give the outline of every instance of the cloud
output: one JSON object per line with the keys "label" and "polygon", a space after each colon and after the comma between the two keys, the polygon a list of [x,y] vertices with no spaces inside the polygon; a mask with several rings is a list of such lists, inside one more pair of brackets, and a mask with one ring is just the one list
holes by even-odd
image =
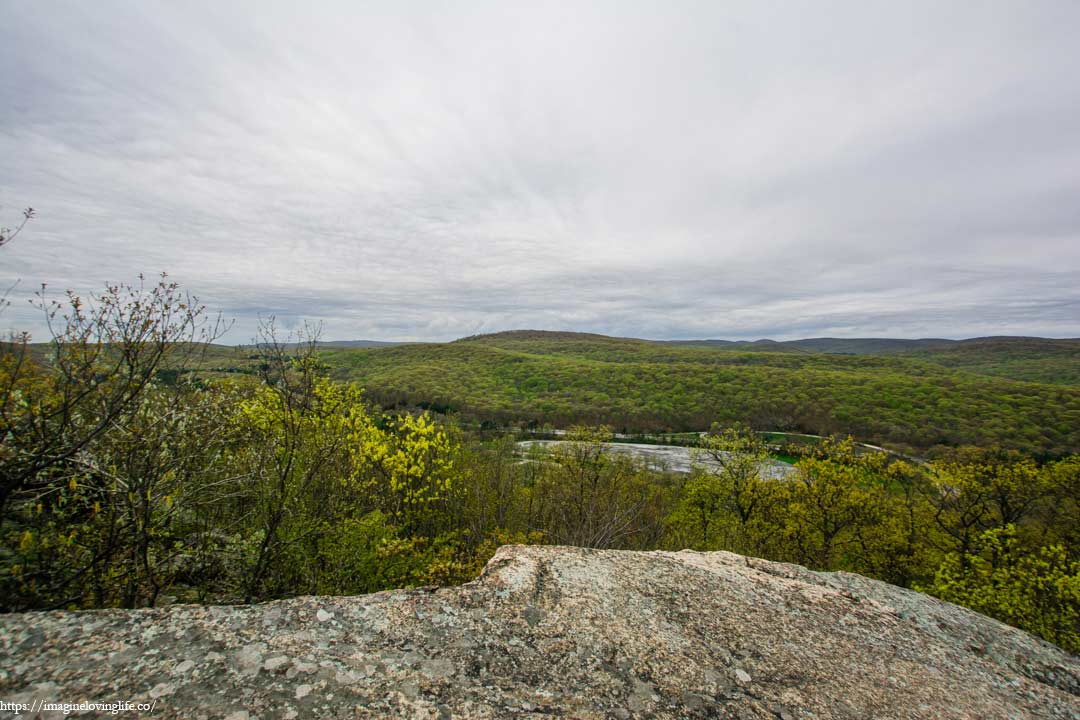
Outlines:
{"label": "cloud", "polygon": [[439,339],[517,327],[555,328],[662,338],[836,335],[967,336],[985,334],[1080,335],[1080,87],[1070,73],[1080,62],[1071,30],[1080,20],[1080,8],[1071,2],[892,5],[872,3],[474,3],[455,7],[410,3],[320,5],[318,12],[274,3],[235,5],[131,2],[99,6],[20,3],[8,8],[9,39],[0,48],[0,141],[0,222],[33,204],[40,216],[1,256],[0,284],[19,283],[2,323],[42,330],[25,299],[40,282],[82,292],[164,270],[236,323],[230,341],[250,339],[259,316],[322,322],[328,338]]}

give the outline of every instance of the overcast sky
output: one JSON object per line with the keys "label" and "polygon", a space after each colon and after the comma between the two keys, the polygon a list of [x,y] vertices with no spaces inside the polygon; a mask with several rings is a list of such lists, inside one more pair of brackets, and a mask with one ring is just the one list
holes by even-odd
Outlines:
{"label": "overcast sky", "polygon": [[1080,336],[1080,2],[824,2],[381,2],[70,2],[0,0],[0,223],[11,226],[26,205],[40,214],[0,255],[0,283],[15,286],[0,325],[41,329],[25,299],[40,285],[86,292],[163,270],[236,324],[227,341],[248,341],[260,316],[275,315],[284,326],[322,321],[324,339],[444,339],[513,328],[564,329],[653,338],[858,336],[963,337],[997,334]]}

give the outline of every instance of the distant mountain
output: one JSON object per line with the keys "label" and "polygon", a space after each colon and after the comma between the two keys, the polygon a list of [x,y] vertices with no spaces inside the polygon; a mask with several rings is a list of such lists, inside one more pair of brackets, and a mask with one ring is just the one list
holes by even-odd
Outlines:
{"label": "distant mountain", "polygon": [[568,427],[577,424],[607,424],[621,432],[698,431],[716,423],[745,422],[757,428],[821,434],[840,433],[909,453],[962,445],[1001,446],[1056,458],[1080,448],[1080,428],[1074,418],[1080,403],[1080,341],[1030,338],[982,338],[963,341],[813,338],[801,341],[714,342],[699,346],[583,333],[523,330],[473,336],[450,342],[381,347],[325,348],[322,356],[333,379],[361,384],[372,401],[386,409],[421,409],[458,414],[463,421],[500,425]]}
{"label": "distant mountain", "polygon": [[724,349],[775,352],[797,351],[832,354],[883,355],[902,353],[972,352],[1009,350],[1014,352],[1029,351],[1060,353],[1071,353],[1080,347],[1080,339],[1058,339],[1018,336],[994,336],[957,340],[934,338],[913,339],[889,338],[811,338],[783,341],[764,339],[753,341],[734,341],[715,339],[658,341],[664,344],[683,346],[715,347]]}
{"label": "distant mountain", "polygon": [[791,343],[765,339],[761,339],[753,341],[732,341],[716,339],[698,340],[654,341],[663,344],[687,347],[709,347],[726,350],[773,352],[800,352],[804,350]]}
{"label": "distant mountain", "polygon": [[827,353],[858,354],[871,354],[878,355],[941,347],[950,345],[958,341],[937,338],[923,339],[863,338],[810,338],[791,341],[784,343],[805,351]]}
{"label": "distant mountain", "polygon": [[656,341],[660,343],[681,346],[728,346],[742,344],[748,341],[736,341],[716,339],[701,339],[697,340],[664,340]]}
{"label": "distant mountain", "polygon": [[1017,336],[999,336],[954,340],[939,338],[810,338],[780,341],[765,338],[752,341],[735,341],[719,339],[652,340],[567,331],[511,330],[465,337],[451,343],[490,346],[544,353],[584,352],[591,357],[600,351],[645,352],[651,347],[712,349],[721,352],[735,352],[867,356],[902,356],[926,360],[951,367],[967,369],[981,373],[1042,382],[1080,384],[1080,339],[1057,339]]}
{"label": "distant mountain", "polygon": [[848,338],[810,338],[788,341],[777,341],[769,339],[762,339],[754,341],[731,341],[714,339],[696,340],[662,341],[666,344],[685,346],[705,346],[736,350],[776,352],[803,352],[849,354],[888,354],[919,349],[941,347],[958,341],[939,339]]}
{"label": "distant mountain", "polygon": [[[938,338],[906,339],[898,338],[810,338],[785,341],[762,339],[751,341],[734,341],[715,339],[665,341],[606,336],[597,334],[562,331],[515,330],[472,336],[455,341],[451,345],[485,346],[544,355],[573,355],[595,359],[611,359],[613,353],[619,353],[623,360],[660,359],[655,353],[661,348],[667,348],[670,353],[711,350],[723,356],[749,353],[762,355],[845,356],[864,358],[892,358],[924,361],[947,367],[985,375],[1052,384],[1080,385],[1080,339],[1057,339],[1017,336],[999,336],[954,340]],[[663,356],[664,363],[676,356]]]}
{"label": "distant mountain", "polygon": [[986,375],[1053,384],[1080,385],[1080,338],[1058,339],[1018,336],[993,336],[958,340],[939,339],[847,338],[812,338],[780,342],[765,340],[736,342],[721,340],[666,341],[665,344],[689,347],[709,347],[724,351],[731,351],[807,353],[833,355],[884,356],[915,358],[948,367]]}
{"label": "distant mountain", "polygon": [[548,342],[565,341],[623,342],[652,342],[635,338],[628,338],[581,332],[521,329],[523,330],[512,330],[481,334],[464,337],[452,342],[470,342],[497,343],[505,341],[544,341]]}
{"label": "distant mountain", "polygon": [[691,347],[709,347],[726,350],[770,352],[799,352],[849,354],[886,354],[924,348],[934,348],[957,341],[934,339],[913,340],[878,338],[854,339],[817,338],[789,341],[778,341],[766,338],[752,341],[735,341],[716,339],[686,340],[654,340],[609,336],[591,333],[537,330],[511,330],[465,337],[453,342],[496,344],[531,342],[556,343],[595,343],[624,345],[635,343],[645,343]]}
{"label": "distant mountain", "polygon": [[417,343],[409,341],[398,342],[394,341],[358,340],[337,340],[335,341],[320,341],[318,345],[331,348],[351,348],[390,347]]}

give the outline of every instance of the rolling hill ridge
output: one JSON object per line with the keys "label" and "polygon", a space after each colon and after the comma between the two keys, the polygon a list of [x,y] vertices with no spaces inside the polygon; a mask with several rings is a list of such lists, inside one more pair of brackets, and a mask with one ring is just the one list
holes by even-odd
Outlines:
{"label": "rolling hill ridge", "polygon": [[377,348],[326,349],[321,352],[334,378],[364,385],[371,399],[387,407],[418,407],[456,414],[469,421],[533,425],[608,424],[619,430],[638,432],[701,430],[715,423],[747,422],[759,429],[820,433],[849,433],[864,440],[918,452],[969,444],[1020,449],[1050,457],[1078,451],[1080,442],[1080,341],[1025,338],[989,338],[915,346],[902,352],[846,354],[798,349],[774,352],[728,346],[698,346],[568,332],[514,331],[464,338],[456,341]]}

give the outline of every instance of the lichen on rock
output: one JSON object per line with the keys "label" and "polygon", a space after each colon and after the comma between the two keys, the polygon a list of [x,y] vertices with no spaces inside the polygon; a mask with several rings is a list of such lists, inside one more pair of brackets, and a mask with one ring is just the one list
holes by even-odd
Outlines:
{"label": "lichen on rock", "polygon": [[1047,643],[966,609],[849,573],[826,573],[725,553],[600,551],[563,547],[508,546],[500,549],[478,580],[459,587],[393,591],[358,597],[307,597],[236,607],[176,606],[151,610],[30,613],[0,617],[0,699],[12,703],[40,697],[51,702],[155,701],[155,717],[214,718],[383,717],[434,718],[772,718],[1080,718],[1080,659]]}

